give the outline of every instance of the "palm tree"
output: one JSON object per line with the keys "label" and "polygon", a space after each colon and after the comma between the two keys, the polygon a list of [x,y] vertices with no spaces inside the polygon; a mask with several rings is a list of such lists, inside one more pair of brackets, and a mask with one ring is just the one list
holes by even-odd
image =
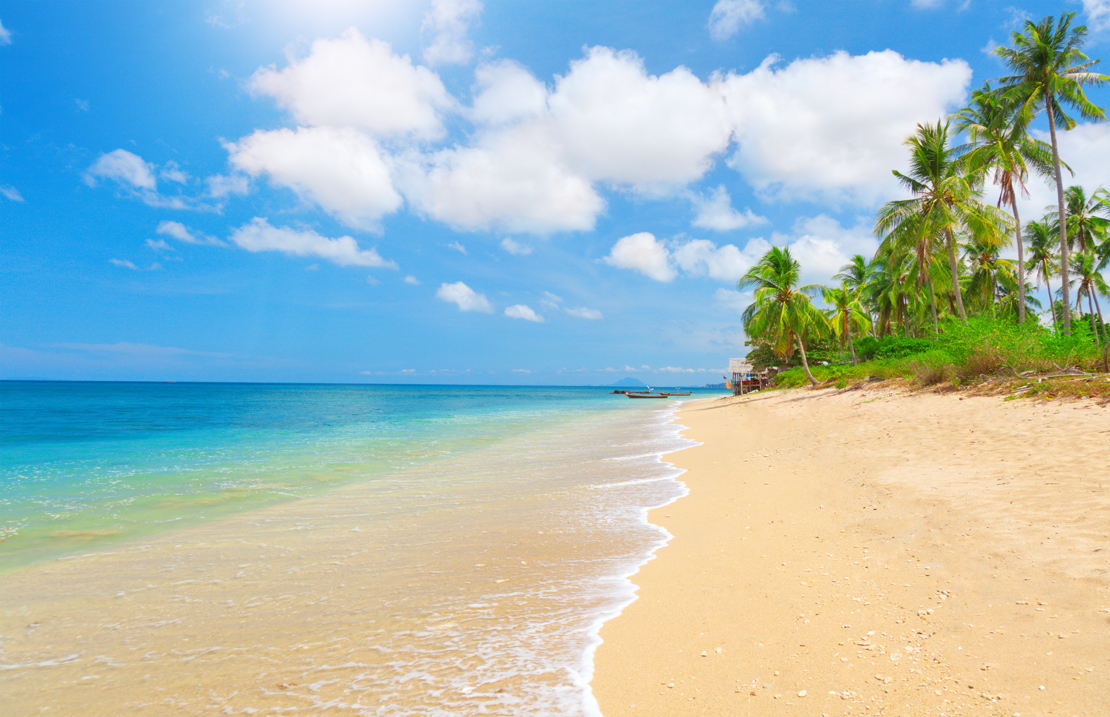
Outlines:
{"label": "palm tree", "polygon": [[[1058,21],[1050,16],[1037,23],[1026,21],[1025,34],[1015,31],[1012,37],[1014,48],[999,47],[994,53],[1001,57],[1015,74],[1001,79],[1001,88],[1008,97],[1022,106],[1021,115],[1031,117],[1041,108],[1045,108],[1049,127],[1058,203],[1059,217],[1066,218],[1064,194],[1056,128],[1072,129],[1077,123],[1063,112],[1063,105],[1070,106],[1087,119],[1097,121],[1106,120],[1105,112],[1088,100],[1083,90],[1084,85],[1098,86],[1110,79],[1103,75],[1088,70],[1099,61],[1089,61],[1081,49],[1087,35],[1086,26],[1071,27],[1074,13],[1062,13]],[[1061,221],[1060,242],[1060,266],[1064,305],[1069,305],[1067,221]],[[1064,313],[1064,332],[1070,334],[1070,314]]]}
{"label": "palm tree", "polygon": [[875,270],[874,261],[868,261],[862,254],[856,254],[851,259],[849,263],[841,267],[840,271],[832,277],[841,281],[843,286],[854,293],[859,298],[870,324],[873,318],[872,311],[875,307],[871,290],[871,284]]}
{"label": "palm tree", "polygon": [[845,345],[845,337],[851,353],[853,366],[858,363],[852,336],[852,328],[855,327],[856,331],[869,331],[871,320],[861,302],[860,293],[849,288],[846,283],[837,288],[822,287],[823,299],[830,307],[833,330],[840,339],[841,347]]}
{"label": "palm tree", "polygon": [[[971,273],[968,278],[967,293],[969,300],[985,311],[991,311],[999,294],[999,284],[1016,287],[1013,262],[1000,257],[1000,250],[996,243],[975,237],[966,243],[966,256],[971,267]],[[1019,302],[1024,300],[1024,291],[1019,291]],[[1019,313],[1023,307],[1019,304]]]}
{"label": "palm tree", "polygon": [[1026,268],[1039,274],[1039,278],[1045,282],[1049,297],[1049,305],[1052,312],[1053,327],[1057,325],[1057,318],[1049,279],[1055,272],[1056,267],[1055,254],[1053,249],[1054,237],[1047,219],[1040,221],[1030,221],[1025,228],[1025,239],[1030,243],[1030,253]]}
{"label": "palm tree", "polygon": [[[911,148],[910,170],[909,175],[894,171],[901,184],[912,192],[914,199],[890,201],[878,213],[875,232],[880,237],[897,229],[907,222],[912,222],[907,228],[917,235],[918,270],[924,273],[931,236],[944,235],[947,241],[949,263],[957,310],[961,319],[967,321],[960,288],[954,232],[959,226],[966,226],[974,232],[985,221],[996,221],[987,217],[987,207],[979,201],[979,191],[974,187],[972,178],[962,174],[954,151],[948,144],[949,124],[938,121],[936,126],[918,124],[916,133],[903,143]],[[931,300],[935,317],[935,300]]]}
{"label": "palm tree", "polygon": [[1095,336],[1096,344],[1101,347],[1099,331],[1095,322],[1096,310],[1099,326],[1103,323],[1100,305],[1097,298],[1097,293],[1110,297],[1110,288],[1096,267],[1096,258],[1092,251],[1081,251],[1076,256],[1075,269],[1079,278],[1077,290],[1077,294],[1081,301],[1084,295],[1087,297],[1092,330]]}
{"label": "palm tree", "polygon": [[786,357],[793,353],[795,343],[800,352],[803,368],[812,385],[818,385],[809,368],[805,347],[807,333],[818,335],[828,332],[829,324],[825,315],[814,306],[809,298],[821,288],[815,284],[799,286],[801,268],[799,262],[792,257],[788,248],[773,247],[737,282],[740,291],[754,286],[754,301],[743,313],[744,326],[749,337],[763,337],[780,356]]}
{"label": "palm tree", "polygon": [[916,272],[913,253],[890,246],[881,245],[872,265],[873,269],[871,286],[871,293],[878,308],[878,332],[882,337],[893,334],[892,323],[897,323],[903,334],[907,334],[907,318],[915,284],[914,276]]}
{"label": "palm tree", "polygon": [[[1097,215],[1105,210],[1103,202],[1098,189],[1089,199],[1082,186],[1070,186],[1065,192],[1065,206],[1067,214],[1067,230],[1069,251],[1078,243],[1078,251],[1093,251],[1106,239],[1110,220]],[[1058,222],[1060,216],[1054,211],[1049,214]]]}
{"label": "palm tree", "polygon": [[1027,119],[1017,113],[1018,106],[1002,97],[987,84],[983,89],[973,92],[970,105],[956,113],[958,127],[967,132],[970,151],[961,158],[971,172],[994,170],[994,183],[1000,186],[998,205],[1009,204],[1014,217],[1014,227],[1018,253],[1018,323],[1025,323],[1025,281],[1021,226],[1017,203],[1017,191],[1028,197],[1025,183],[1030,167],[1046,177],[1052,172],[1051,146],[1027,134]]}

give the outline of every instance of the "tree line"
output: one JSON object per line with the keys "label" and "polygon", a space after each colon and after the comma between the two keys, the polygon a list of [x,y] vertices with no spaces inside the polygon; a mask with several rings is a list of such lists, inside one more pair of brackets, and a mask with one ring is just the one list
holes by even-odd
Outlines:
{"label": "tree line", "polygon": [[[1082,52],[1088,29],[1073,25],[1074,12],[1046,18],[1013,33],[1012,46],[995,50],[1012,73],[973,92],[967,107],[936,123],[920,124],[905,143],[910,152],[908,170],[892,172],[911,197],[885,203],[877,213],[874,230],[881,243],[872,259],[857,255],[834,276],[840,286],[801,285],[801,266],[786,247],[774,247],[739,280],[739,289],[754,289],[754,301],[742,315],[749,342],[771,348],[779,358],[791,358],[796,349],[808,379],[815,385],[806,350],[813,341],[833,337],[857,359],[853,335],[939,337],[946,321],[968,322],[968,316],[987,314],[1019,324],[1037,320],[1042,305],[1032,294],[1040,281],[1049,289],[1052,329],[1069,336],[1074,319],[1089,318],[1094,341],[1102,346],[1107,338],[1098,296],[1110,298],[1110,288],[1101,273],[1110,263],[1110,192],[1100,187],[1091,192],[1080,186],[1065,186],[1064,173],[1071,170],[1059,154],[1057,130],[1069,131],[1077,125],[1076,115],[1093,122],[1106,120],[1105,111],[1088,100],[1083,88],[1104,85],[1110,78],[1091,70],[1097,63]],[[1022,224],[1017,202],[1034,175],[1055,184],[1057,201],[1042,217]],[[1035,138],[1029,131],[1031,122],[1043,113],[1048,125],[1050,143]],[[1002,250],[1017,244],[1017,262],[1001,257]],[[821,295],[828,309],[820,310],[811,299]]]}

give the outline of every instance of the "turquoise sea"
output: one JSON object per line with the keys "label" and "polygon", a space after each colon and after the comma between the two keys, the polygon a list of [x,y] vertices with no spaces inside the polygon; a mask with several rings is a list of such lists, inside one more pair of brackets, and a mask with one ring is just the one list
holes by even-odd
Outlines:
{"label": "turquoise sea", "polygon": [[4,382],[0,386],[0,567],[6,586],[0,635],[17,622],[35,629],[0,652],[0,700],[31,710],[85,706],[83,714],[141,714],[157,703],[163,715],[212,711],[296,714],[594,714],[588,683],[598,626],[634,597],[628,578],[668,537],[645,520],[646,510],[682,496],[684,488],[660,455],[690,445],[669,421],[679,401],[631,401],[601,388]]}

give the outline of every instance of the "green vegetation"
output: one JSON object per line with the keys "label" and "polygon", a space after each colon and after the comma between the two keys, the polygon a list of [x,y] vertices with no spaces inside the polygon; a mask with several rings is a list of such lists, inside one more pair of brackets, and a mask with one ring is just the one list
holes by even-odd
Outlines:
{"label": "green vegetation", "polygon": [[[874,258],[857,255],[836,275],[840,286],[800,285],[801,267],[786,248],[773,247],[739,282],[740,289],[755,287],[755,300],[743,316],[755,367],[788,367],[777,376],[778,386],[829,385],[845,388],[870,380],[897,379],[918,387],[934,386],[1010,392],[1014,395],[1110,395],[1110,366],[1110,342],[1099,298],[1110,299],[1110,287],[1101,273],[1110,265],[1110,192],[1063,185],[1056,129],[1070,130],[1077,124],[1064,110],[1074,110],[1090,121],[1106,120],[1104,111],[1087,100],[1082,87],[1105,84],[1110,78],[1089,70],[1096,63],[1081,52],[1087,28],[1072,25],[1073,12],[1027,24],[1013,36],[1013,47],[995,51],[1015,74],[974,92],[968,107],[952,115],[967,142],[957,146],[949,121],[921,124],[905,143],[910,152],[907,171],[893,171],[910,198],[887,201],[876,215],[875,232],[881,241]],[[1056,182],[1058,204],[1022,227],[1016,202],[1032,172]],[[1040,142],[1027,132],[1039,110],[1045,110],[1052,143]],[[1043,281],[1053,299],[1043,313],[1028,277]],[[988,181],[998,187],[997,208],[984,201]],[[1017,262],[1003,257],[1003,250],[1016,244]],[[809,300],[820,293],[827,308],[823,312]]]}

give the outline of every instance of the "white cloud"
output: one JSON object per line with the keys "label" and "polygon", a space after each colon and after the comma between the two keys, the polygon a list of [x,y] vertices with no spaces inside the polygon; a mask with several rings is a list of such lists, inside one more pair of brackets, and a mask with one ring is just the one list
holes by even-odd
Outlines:
{"label": "white cloud", "polygon": [[351,236],[345,236],[334,239],[324,237],[311,230],[297,230],[286,227],[272,227],[265,218],[255,217],[251,222],[234,230],[230,238],[239,247],[251,252],[278,251],[289,255],[319,257],[341,266],[362,266],[397,269],[397,264],[382,258],[375,249],[362,250]]}
{"label": "white cloud", "polygon": [[[1069,131],[1057,131],[1060,156],[1075,172],[1074,176],[1062,168],[1064,186],[1083,186],[1089,196],[1100,186],[1110,189],[1110,177],[1105,169],[1110,166],[1110,124],[1098,124],[1084,123]],[[1054,209],[1057,203],[1054,180],[1034,176],[1025,182],[1031,197],[1019,197],[1019,213],[1023,223],[1033,219],[1040,220],[1050,205]],[[998,200],[998,185],[988,184],[985,188],[986,198],[993,204]],[[1046,142],[1050,141],[1049,133],[1033,130],[1034,136]]]}
{"label": "white cloud", "polygon": [[167,235],[186,243],[202,245],[206,245],[227,246],[227,244],[215,237],[201,233],[195,232],[179,222],[167,220],[159,223],[156,230],[157,234]]}
{"label": "white cloud", "polygon": [[751,292],[743,293],[733,289],[718,288],[714,294],[714,300],[736,314],[741,314],[746,307],[750,304],[753,298]]}
{"label": "white cloud", "polygon": [[415,277],[411,275],[408,275],[403,278],[404,283],[411,285],[418,285],[420,284],[419,280]]}
{"label": "white cloud", "polygon": [[171,160],[166,163],[158,175],[164,179],[182,184],[187,184],[189,180],[189,175],[180,169],[177,163]]}
{"label": "white cloud", "polygon": [[1082,0],[1084,10],[1088,17],[1088,23],[1091,30],[1095,33],[1100,33],[1110,31],[1110,0]]}
{"label": "white cloud", "polygon": [[694,193],[690,196],[697,213],[692,225],[719,231],[728,231],[751,225],[757,225],[766,224],[768,220],[764,217],[755,215],[748,207],[742,214],[731,206],[731,198],[724,185],[718,185],[707,198]]}
{"label": "white cloud", "polygon": [[424,59],[429,65],[454,64],[462,64],[469,61],[473,53],[471,44],[467,37],[469,26],[481,13],[483,6],[479,0],[432,0],[432,5],[424,15],[423,28],[434,36],[432,42],[424,51]]}
{"label": "white cloud", "polygon": [[932,9],[938,7],[943,4],[944,0],[911,0],[911,5],[916,8],[925,9]]}
{"label": "white cloud", "polygon": [[446,245],[450,249],[457,251],[463,255],[467,255],[467,251],[465,247],[457,241],[453,241]]}
{"label": "white cloud", "polygon": [[662,282],[670,282],[675,278],[676,273],[670,262],[669,252],[662,242],[657,241],[653,234],[646,232],[640,232],[620,239],[613,247],[609,255],[602,260],[606,263],[615,267],[635,270],[652,279]]}
{"label": "white cloud", "polygon": [[378,146],[369,136],[352,129],[324,127],[306,128],[300,127],[295,131],[284,129],[269,131],[259,130],[235,143],[226,145],[232,166],[254,177],[266,174],[274,184],[292,189],[302,198],[319,206],[347,225],[356,228],[375,230],[382,216],[395,211],[403,202],[392,184],[389,171]]}
{"label": "white cloud", "polygon": [[575,308],[569,308],[565,309],[566,313],[573,317],[590,320],[599,320],[603,319],[603,315],[599,310],[582,307],[577,307]]}
{"label": "white cloud", "polygon": [[510,238],[506,237],[500,243],[501,248],[512,255],[521,256],[530,255],[533,251],[532,247],[525,245],[519,243]]}
{"label": "white cloud", "polygon": [[720,94],[681,66],[661,76],[648,76],[641,59],[631,51],[616,52],[606,47],[589,48],[584,59],[572,62],[570,72],[557,80],[555,92],[548,98],[554,135],[564,149],[569,165],[595,181],[610,182],[652,192],[662,187],[683,185],[702,176],[712,163],[712,156],[726,149],[731,133]]}
{"label": "white cloud", "polygon": [[0,185],[0,195],[2,195],[10,201],[21,202],[25,201],[20,192],[15,187],[8,185]]}
{"label": "white cloud", "polygon": [[511,318],[516,318],[539,323],[543,323],[545,320],[542,316],[538,315],[529,307],[522,304],[508,306],[504,311],[505,315]]}
{"label": "white cloud", "polygon": [[242,174],[234,173],[229,175],[213,175],[206,178],[208,189],[207,193],[209,197],[219,199],[231,195],[246,195],[250,189],[250,180],[248,176]]}
{"label": "white cloud", "polygon": [[138,189],[154,191],[156,187],[156,181],[153,172],[153,165],[147,163],[141,157],[123,149],[118,149],[108,153],[102,154],[93,165],[89,167],[85,174],[85,182],[91,186],[95,186],[97,177],[111,179]]}
{"label": "white cloud", "polygon": [[288,66],[278,72],[273,66],[256,71],[249,83],[251,90],[273,97],[280,106],[289,110],[297,122],[306,125],[358,128],[380,136],[411,134],[423,138],[439,137],[443,131],[438,112],[452,108],[453,101],[438,77],[426,68],[413,65],[408,56],[396,56],[389,44],[376,39],[368,41],[354,28],[350,28],[337,39],[320,39],[313,42],[310,54],[301,60],[290,59]]}
{"label": "white cloud", "polygon": [[448,302],[456,303],[461,311],[476,311],[486,313],[493,313],[493,307],[484,295],[476,293],[462,281],[451,284],[443,283],[436,292],[436,297]]}
{"label": "white cloud", "polygon": [[531,370],[525,369],[512,369],[511,372],[514,373],[531,374]]}
{"label": "white cloud", "polygon": [[763,3],[758,0],[718,0],[711,12],[708,24],[711,36],[717,40],[724,40],[736,34],[742,25],[746,25],[764,16],[764,10]]}
{"label": "white cloud", "polygon": [[0,22],[0,46],[9,45],[11,44],[12,40],[11,32],[3,26],[2,22]]}
{"label": "white cloud", "polygon": [[789,244],[792,256],[801,264],[803,275],[807,281],[827,282],[857,253],[869,258],[873,256],[878,246],[878,241],[872,233],[871,219],[863,218],[853,227],[844,228],[837,220],[822,214],[814,217],[796,219],[791,235],[774,234],[772,240],[775,245]]}
{"label": "white cloud", "polygon": [[479,66],[475,72],[474,100],[469,114],[474,121],[485,124],[496,125],[542,116],[547,110],[547,88],[524,67],[510,60],[501,60],[496,62]]}
{"label": "white cloud", "polygon": [[563,300],[563,298],[550,292],[544,291],[539,303],[546,308],[558,309],[560,304]]}
{"label": "white cloud", "polygon": [[731,74],[720,80],[739,146],[728,162],[764,195],[872,204],[890,196],[897,188],[890,170],[904,166],[907,154],[903,142],[919,122],[935,121],[964,101],[972,71],[964,60],[950,60],[937,64],[906,59],[889,50],[856,57],[840,52],[827,57],[800,59],[782,67],[773,55],[748,75]]}
{"label": "white cloud", "polygon": [[484,230],[496,226],[511,232],[547,233],[564,230],[588,230],[593,228],[596,216],[603,210],[604,204],[587,179],[568,168],[545,127],[533,124],[516,126],[503,131],[482,133],[476,146],[442,150],[422,160],[410,157],[399,165],[399,182],[408,200],[423,212],[460,230]]}
{"label": "white cloud", "polygon": [[673,252],[673,258],[686,274],[693,276],[707,276],[718,281],[735,282],[770,249],[770,245],[760,237],[750,240],[743,251],[731,244],[719,247],[707,240],[692,240],[675,248]]}
{"label": "white cloud", "polygon": [[86,100],[82,100],[78,98],[73,99],[78,110],[82,112],[88,112],[90,108],[90,103]]}
{"label": "white cloud", "polygon": [[128,260],[122,260],[113,258],[108,261],[114,265],[124,268],[135,270],[139,270],[139,267],[132,262]]}
{"label": "white cloud", "polygon": [[174,248],[164,240],[147,239],[145,243],[147,247],[157,252],[166,251],[174,251]]}

